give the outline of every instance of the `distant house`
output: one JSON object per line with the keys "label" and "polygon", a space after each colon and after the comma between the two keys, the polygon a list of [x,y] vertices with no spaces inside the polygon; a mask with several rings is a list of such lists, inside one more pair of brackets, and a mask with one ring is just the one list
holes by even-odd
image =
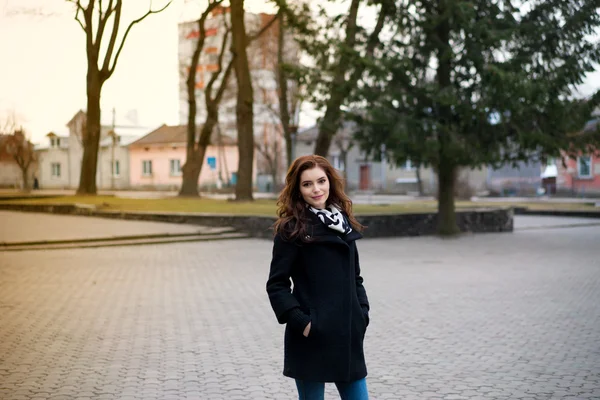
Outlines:
{"label": "distant house", "polygon": [[[557,191],[575,195],[600,194],[600,152],[594,153],[582,153],[575,159],[564,157],[566,166],[563,166],[561,161],[556,163],[557,171]],[[590,132],[600,128],[600,118],[596,118],[589,121],[584,128],[583,133]]]}
{"label": "distant house", "polygon": [[69,136],[51,132],[46,135],[46,143],[36,147],[36,151],[39,163],[38,176],[40,187],[44,189],[53,188],[58,188],[63,189],[76,187],[71,182],[69,147]]}
{"label": "distant house", "polygon": [[[399,193],[418,190],[417,185],[416,169],[409,161],[397,168],[390,163],[382,163],[369,159],[352,137],[356,128],[355,122],[345,121],[334,137],[327,158],[340,173],[346,177],[348,190],[369,191],[386,191]],[[298,132],[296,140],[295,151],[295,156],[313,154],[319,126],[314,126]]]}
{"label": "distant house", "polygon": [[[39,159],[39,182],[41,188],[76,189],[79,185],[80,176],[83,153],[83,139],[85,134],[86,114],[83,110],[79,110],[67,124],[68,132],[60,134],[52,132],[46,135],[47,142],[35,148]],[[101,136],[99,146],[96,184],[98,189],[126,189],[130,187],[129,176],[129,157],[127,145],[141,136],[141,134],[147,132],[147,128],[118,126],[114,127],[103,125],[101,129]]]}
{"label": "distant house", "polygon": [[[130,180],[132,188],[177,190],[181,185],[182,179],[182,168],[186,159],[187,129],[186,125],[171,126],[163,125],[128,145],[130,165]],[[198,180],[200,188],[216,187],[230,183],[234,184],[237,178],[238,158],[238,149],[235,141],[228,136],[220,135],[220,141],[218,136],[206,150],[205,162]],[[256,166],[254,172],[254,181],[256,177]]]}
{"label": "distant house", "polygon": [[496,169],[492,168],[487,168],[487,187],[492,193],[503,196],[518,195],[535,195],[540,187],[542,187],[542,177],[546,167],[539,161],[520,161],[514,166],[510,164],[506,164],[501,167]]}
{"label": "distant house", "polygon": [[[561,159],[550,159],[546,164],[539,161],[519,162],[516,166],[506,165],[498,169],[488,169],[488,188],[499,195],[532,195],[541,193],[549,195],[558,194],[575,195],[600,194],[600,153],[580,154],[574,159],[569,157],[564,151],[561,155],[564,160],[565,166]],[[589,120],[582,131],[583,134],[598,129],[600,118]]]}

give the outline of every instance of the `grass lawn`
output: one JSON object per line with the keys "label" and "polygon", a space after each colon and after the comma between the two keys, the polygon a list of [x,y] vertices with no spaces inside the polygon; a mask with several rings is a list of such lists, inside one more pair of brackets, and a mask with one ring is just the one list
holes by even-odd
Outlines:
{"label": "grass lawn", "polygon": [[[72,204],[93,205],[102,210],[122,211],[167,212],[194,212],[251,215],[259,215],[274,216],[276,211],[276,201],[259,199],[253,202],[237,202],[204,198],[195,199],[189,198],[171,198],[149,199],[123,198],[108,196],[63,196],[50,198],[36,198],[0,201],[0,203],[5,202],[24,204]],[[525,203],[513,202],[480,202],[458,201],[456,205],[458,209],[519,206],[537,210],[595,211],[600,212],[598,208],[590,204],[535,202]],[[436,212],[437,208],[437,201],[423,200],[380,205],[372,204],[355,204],[354,209],[356,214],[407,213]]]}

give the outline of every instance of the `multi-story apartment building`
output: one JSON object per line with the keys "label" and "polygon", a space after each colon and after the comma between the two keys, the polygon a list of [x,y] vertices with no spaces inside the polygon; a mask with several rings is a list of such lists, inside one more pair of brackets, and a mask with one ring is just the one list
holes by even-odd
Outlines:
{"label": "multi-story apartment building", "polygon": [[[255,142],[262,151],[257,151],[256,155],[259,181],[270,175],[268,162],[262,153],[266,151],[276,153],[280,162],[279,169],[285,169],[285,148],[279,114],[277,70],[277,57],[279,26],[276,21],[258,38],[252,41],[248,48],[248,55],[254,92],[254,126]],[[218,59],[224,44],[224,37],[230,24],[230,8],[221,7],[214,10],[205,22],[206,37],[196,73],[196,98],[198,106],[196,122],[199,126],[204,123],[206,116],[204,91],[213,73],[218,70]],[[188,98],[186,82],[195,48],[199,36],[198,21],[179,23],[180,124],[187,124],[188,116]],[[228,89],[219,107],[219,128],[222,134],[237,140],[235,75],[231,74],[228,84]],[[245,12],[245,26],[249,35],[253,35],[272,20],[275,16],[270,14],[258,14]],[[292,51],[298,44],[290,40],[285,42],[286,62],[297,62],[299,51]],[[225,44],[225,50],[223,58],[223,70],[231,59],[231,34]]]}

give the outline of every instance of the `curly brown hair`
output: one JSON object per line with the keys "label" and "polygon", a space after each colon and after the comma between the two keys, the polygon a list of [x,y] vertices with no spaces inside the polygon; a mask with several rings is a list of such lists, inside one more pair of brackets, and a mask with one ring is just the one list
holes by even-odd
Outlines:
{"label": "curly brown hair", "polygon": [[347,216],[352,228],[361,232],[364,228],[356,219],[352,211],[352,200],[345,194],[343,180],[326,158],[316,155],[300,156],[294,160],[287,173],[284,188],[279,195],[278,202],[277,220],[273,227],[275,235],[279,234],[287,240],[294,240],[298,238],[306,242],[307,224],[305,215],[306,209],[306,204],[303,199],[300,190],[300,179],[303,171],[317,167],[321,168],[326,174],[330,184],[327,206],[333,204],[340,208]]}

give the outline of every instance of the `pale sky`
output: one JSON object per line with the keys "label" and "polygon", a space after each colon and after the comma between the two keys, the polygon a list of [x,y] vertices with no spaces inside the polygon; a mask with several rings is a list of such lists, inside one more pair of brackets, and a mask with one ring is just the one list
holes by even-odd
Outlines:
{"label": "pale sky", "polygon": [[[86,75],[85,34],[74,18],[72,5],[64,0],[0,0],[0,108],[0,116],[14,109],[34,143],[39,143],[49,131],[67,133],[65,125],[78,110],[86,108]],[[116,108],[117,124],[130,125],[124,116],[133,109],[137,110],[139,124],[153,128],[163,123],[178,124],[179,93],[177,25],[179,21],[197,18],[193,1],[185,5],[185,0],[174,0],[173,4],[160,14],[151,15],[131,30],[113,75],[104,85],[101,99],[103,123],[109,123],[112,119],[112,107]],[[146,13],[150,0],[125,1],[122,21],[128,22]],[[263,0],[246,0],[248,11],[272,11]],[[41,9],[48,16],[15,15],[16,10]],[[166,4],[166,0],[153,0],[154,8],[159,8]],[[120,32],[124,32],[126,25],[122,25]],[[194,14],[186,17],[186,11]]]}
{"label": "pale sky", "polygon": [[[14,110],[34,143],[40,143],[48,132],[66,133],[65,125],[78,110],[86,108],[85,82],[86,74],[85,33],[73,18],[73,6],[63,0],[0,0],[0,109],[0,116]],[[193,1],[175,0],[173,4],[162,13],[150,16],[131,30],[114,74],[103,87],[102,98],[103,122],[108,124],[111,120],[113,106],[117,111],[117,124],[126,125],[132,124],[123,117],[131,110],[137,110],[139,125],[153,128],[163,123],[178,124],[179,108],[177,22],[197,18],[197,8],[193,8]],[[126,23],[147,11],[149,0],[126,1],[122,19]],[[580,91],[586,95],[600,88],[600,70],[588,76]],[[248,10],[256,12],[274,10],[265,0],[246,0]],[[307,126],[313,123],[318,114],[308,108],[301,115],[300,126]],[[30,9],[37,9],[51,15],[35,16],[15,13]],[[155,9],[165,4],[167,0],[153,0]],[[123,23],[121,33],[126,28]]]}

